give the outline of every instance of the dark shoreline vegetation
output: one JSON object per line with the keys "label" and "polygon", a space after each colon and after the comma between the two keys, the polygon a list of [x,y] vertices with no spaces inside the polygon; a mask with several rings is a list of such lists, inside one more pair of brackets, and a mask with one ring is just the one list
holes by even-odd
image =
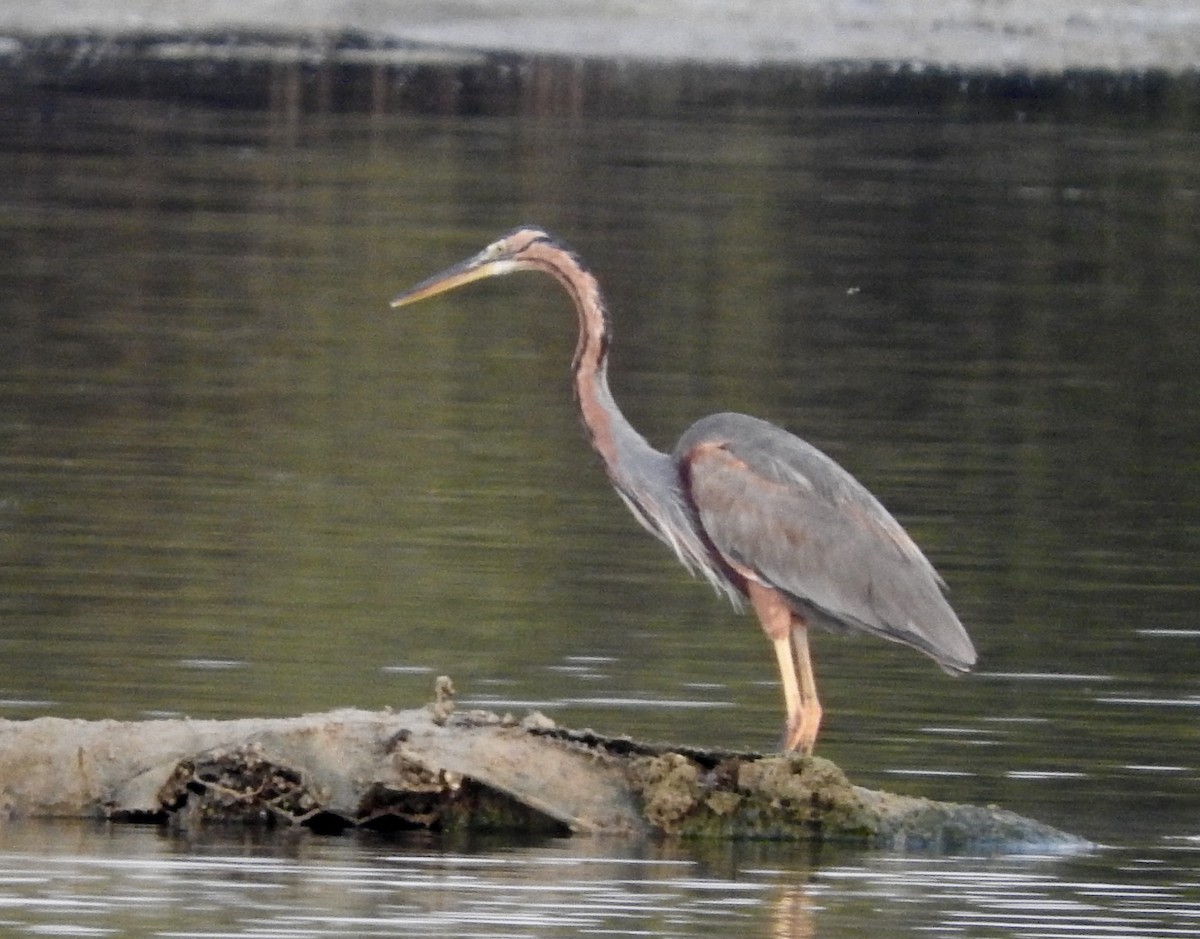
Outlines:
{"label": "dark shoreline vegetation", "polygon": [[1200,117],[1200,73],[1172,74],[1164,70],[1035,72],[971,71],[909,63],[836,62],[814,66],[776,64],[747,66],[695,63],[656,64],[583,57],[530,56],[429,46],[350,32],[304,37],[265,33],[219,31],[202,33],[70,34],[10,38],[0,49],[0,93],[64,92],[188,102],[250,111],[283,107],[302,113],[403,113],[492,116],[526,113],[541,116],[610,113],[634,103],[650,113],[687,108],[747,108],[785,104],[797,107],[827,105],[881,107],[920,100],[932,115],[946,116],[961,108],[974,120],[1009,115],[1018,120],[1102,119],[1128,125],[1173,123],[1192,127]]}

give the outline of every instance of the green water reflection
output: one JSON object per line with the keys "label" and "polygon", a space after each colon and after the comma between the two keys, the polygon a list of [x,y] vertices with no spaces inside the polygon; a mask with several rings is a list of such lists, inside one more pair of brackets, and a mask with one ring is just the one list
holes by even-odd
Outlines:
{"label": "green water reflection", "polygon": [[433,675],[447,671],[471,701],[539,704],[569,723],[704,744],[764,748],[776,740],[780,709],[769,650],[755,628],[691,579],[625,514],[581,438],[568,389],[574,318],[554,285],[531,278],[492,283],[398,315],[386,307],[395,291],[467,254],[519,221],[537,221],[575,242],[607,285],[616,322],[613,387],[632,420],[663,449],[698,415],[736,408],[780,422],[832,453],[892,507],[943,572],[982,656],[981,675],[953,682],[919,655],[871,641],[817,640],[817,664],[828,711],[824,747],[864,780],[960,799],[1044,805],[1049,822],[1102,831],[1082,795],[1156,789],[1146,830],[1172,830],[1197,781],[1197,549],[1200,545],[1200,340],[1194,300],[1200,292],[1200,139],[1186,102],[1144,115],[980,97],[838,102],[830,89],[676,71],[642,94],[557,65],[467,97],[451,74],[389,84],[348,113],[274,91],[269,109],[230,109],[142,94],[6,93],[0,164],[0,324],[6,361],[0,373],[0,694],[7,714],[131,718],[162,712],[221,717],[424,701]]}

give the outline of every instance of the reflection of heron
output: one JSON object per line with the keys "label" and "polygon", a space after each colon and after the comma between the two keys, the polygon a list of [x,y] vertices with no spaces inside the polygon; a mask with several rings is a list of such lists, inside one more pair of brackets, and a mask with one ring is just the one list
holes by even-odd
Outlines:
{"label": "reflection of heron", "polygon": [[539,229],[519,227],[471,258],[401,293],[391,304],[401,306],[486,277],[535,269],[552,275],[569,292],[578,312],[580,331],[572,368],[582,419],[615,489],[642,525],[673,549],[685,566],[699,572],[736,604],[747,596],[774,648],[782,678],[787,714],[785,747],[811,754],[822,717],[806,636],[809,625],[869,633],[917,648],[953,673],[967,671],[977,660],[970,638],[943,596],[943,581],[900,525],[863,486],[819,450],[772,424],[739,413],[705,416],[685,432],[671,455],[655,450],[630,424],[615,404],[606,377],[610,322],[597,281],[571,249]]}

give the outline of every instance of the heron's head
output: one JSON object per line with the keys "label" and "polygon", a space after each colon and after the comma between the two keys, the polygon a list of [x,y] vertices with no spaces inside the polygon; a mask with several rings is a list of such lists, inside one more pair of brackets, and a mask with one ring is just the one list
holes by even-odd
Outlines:
{"label": "heron's head", "polygon": [[456,288],[480,279],[538,267],[537,256],[549,245],[562,249],[549,234],[535,227],[525,226],[513,230],[475,255],[421,282],[391,300],[392,308],[403,306]]}

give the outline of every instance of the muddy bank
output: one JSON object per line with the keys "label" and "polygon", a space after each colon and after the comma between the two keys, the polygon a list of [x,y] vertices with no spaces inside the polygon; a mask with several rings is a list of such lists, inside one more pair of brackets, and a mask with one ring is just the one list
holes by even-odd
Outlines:
{"label": "muddy bank", "polygon": [[454,831],[501,831],[842,842],[890,848],[954,851],[1066,851],[1087,846],[1082,840],[1008,811],[901,796],[857,787],[829,760],[667,748],[559,728],[538,714],[519,721],[482,711],[456,712],[446,683],[433,705],[402,712],[337,711],[294,718],[221,721],[161,720],[136,723],[49,718],[0,722],[0,810],[6,818],[81,817],[189,828],[217,822],[307,828],[332,834],[352,827]]}
{"label": "muddy bank", "polygon": [[36,36],[107,35],[269,34],[305,38],[351,32],[381,40],[434,44],[452,49],[629,59],[638,61],[755,64],[906,63],[967,70],[1057,72],[1070,69],[1195,71],[1200,60],[1200,7],[1166,0],[1062,0],[1051,5],[1030,0],[932,0],[920,3],[880,0],[661,0],[636,5],[607,0],[471,0],[452,3],[424,0],[399,4],[379,0],[345,3],[338,0],[213,0],[202,4],[173,0],[115,0],[102,4],[81,4],[72,0],[44,0],[0,9],[0,32],[9,33],[9,43]]}

